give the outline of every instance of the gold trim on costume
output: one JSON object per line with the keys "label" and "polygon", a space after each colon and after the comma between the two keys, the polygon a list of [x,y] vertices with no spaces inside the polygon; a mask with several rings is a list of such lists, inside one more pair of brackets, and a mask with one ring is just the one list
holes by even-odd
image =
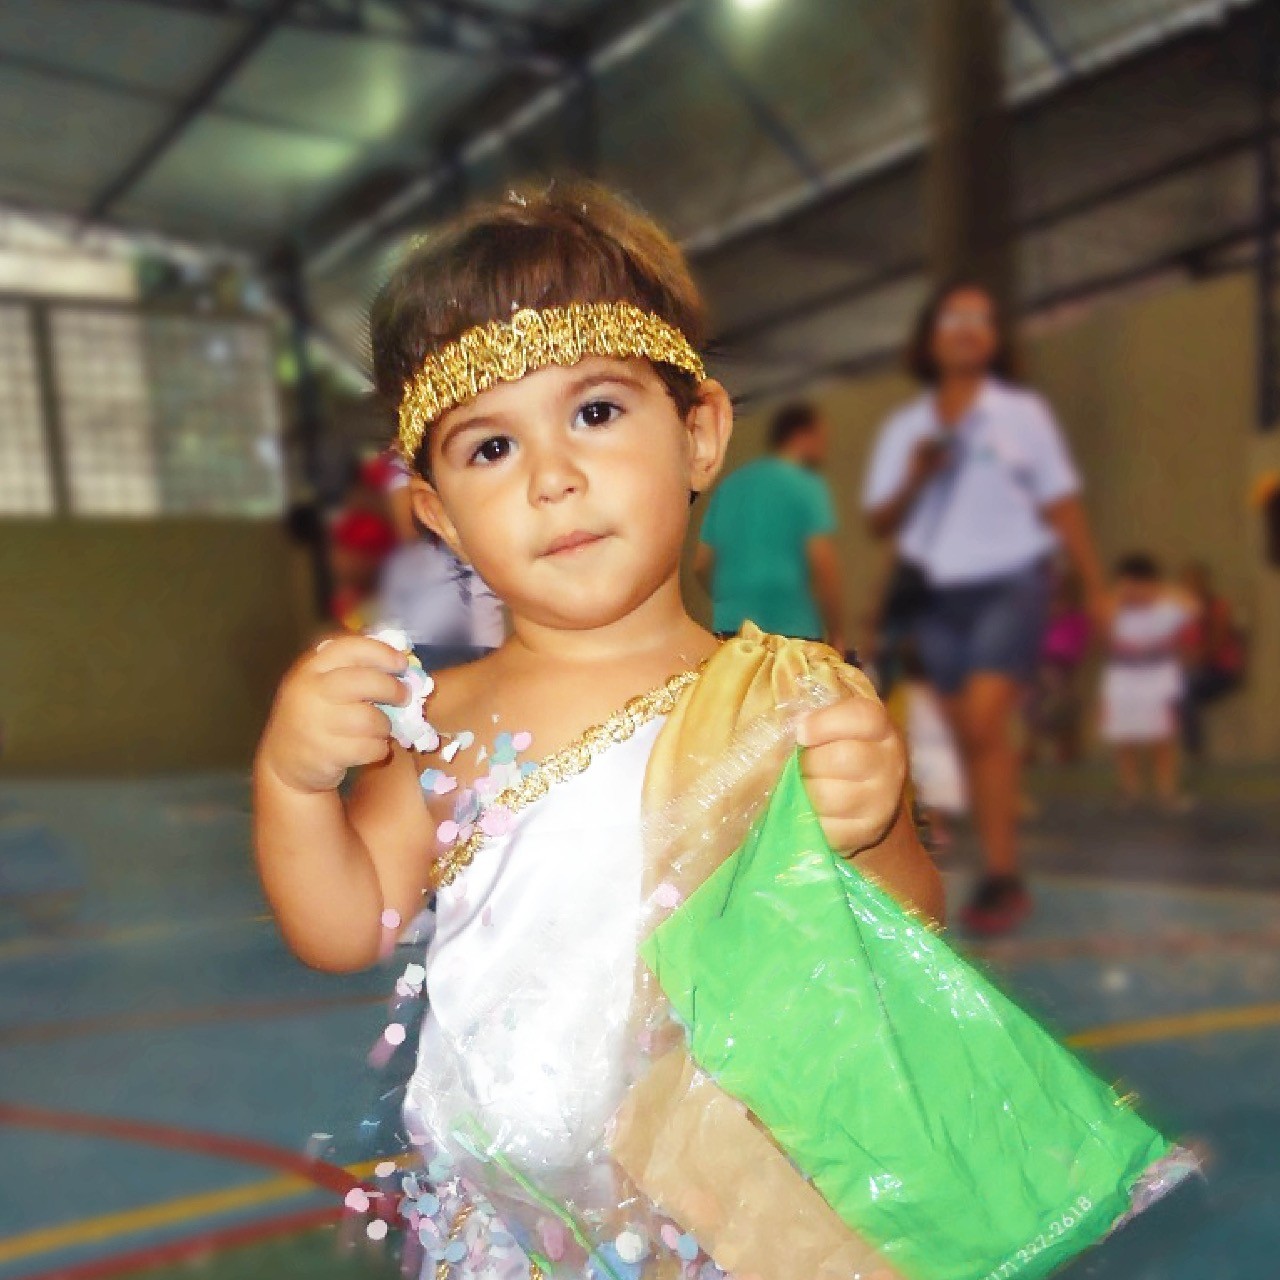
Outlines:
{"label": "gold trim on costume", "polygon": [[[491,806],[518,812],[546,795],[552,785],[581,774],[598,754],[629,739],[642,727],[657,717],[671,712],[681,694],[700,677],[699,668],[674,675],[664,685],[632,699],[602,723],[588,729],[569,745],[547,757],[531,772],[498,794]],[[449,885],[468,866],[487,837],[477,830],[466,840],[456,844],[433,863],[429,873],[427,892]]]}
{"label": "gold trim on costume", "polygon": [[459,338],[429,355],[406,389],[399,410],[399,449],[411,461],[419,448],[429,425],[449,410],[479,395],[501,381],[513,381],[549,365],[572,366],[590,354],[620,358],[643,357],[681,369],[701,381],[706,375],[704,364],[680,330],[661,318],[626,301],[516,310],[508,323],[496,321],[466,330]]}

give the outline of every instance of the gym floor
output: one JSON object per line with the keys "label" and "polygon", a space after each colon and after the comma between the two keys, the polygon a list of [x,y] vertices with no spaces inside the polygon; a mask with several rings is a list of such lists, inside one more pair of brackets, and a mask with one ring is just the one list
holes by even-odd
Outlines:
{"label": "gym floor", "polygon": [[[378,1151],[366,1120],[383,1086],[365,1059],[382,1026],[390,970],[341,978],[310,972],[288,956],[265,913],[248,854],[248,798],[240,778],[206,777],[132,782],[8,782],[0,786],[0,1280],[187,1274],[197,1258],[208,1276],[319,1279],[395,1275],[393,1262],[341,1224],[342,1165],[361,1175]],[[1280,808],[1267,774],[1218,772],[1202,780],[1202,808],[1178,819],[1110,811],[1103,776],[1087,768],[1038,780],[1039,812],[1028,824],[1027,845],[1036,875],[1037,912],[1017,938],[966,947],[1096,1062],[1101,1072],[1139,1094],[1147,1116],[1198,1146],[1208,1175],[1074,1266],[1067,1275],[1095,1280],[1252,1280],[1280,1273],[1280,1098],[1274,1086],[1280,1041]],[[948,874],[958,898],[972,851],[962,834]]]}

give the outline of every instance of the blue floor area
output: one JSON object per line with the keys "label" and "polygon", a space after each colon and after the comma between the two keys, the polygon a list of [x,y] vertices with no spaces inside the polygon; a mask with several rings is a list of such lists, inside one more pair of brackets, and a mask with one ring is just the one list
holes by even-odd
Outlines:
{"label": "blue floor area", "polygon": [[[118,1118],[243,1139],[299,1154],[317,1131],[333,1135],[333,1158],[352,1162],[376,1153],[361,1125],[385,1083],[364,1061],[381,1026],[391,970],[343,978],[312,973],[289,957],[267,919],[248,855],[248,791],[240,778],[214,778],[110,783],[7,783],[0,787],[0,857],[6,834],[40,829],[67,861],[77,896],[66,919],[36,920],[13,897],[0,904],[0,1106]],[[1104,1075],[1137,1092],[1145,1113],[1204,1152],[1208,1175],[1065,1273],[1095,1280],[1255,1280],[1280,1275],[1280,923],[1280,845],[1271,793],[1250,783],[1224,792],[1185,825],[1110,815],[1083,779],[1080,796],[1056,783],[1027,839],[1038,865],[1037,912],[1018,937],[969,948],[1012,990],[1065,1035],[1114,1027],[1113,1044],[1090,1053]],[[0,1123],[0,1280],[51,1276],[66,1266],[330,1201],[323,1194],[280,1185],[281,1172],[255,1162],[77,1133],[69,1124],[32,1128]],[[964,887],[963,869],[949,875],[953,899]],[[155,1207],[182,1200],[168,1220]],[[952,861],[965,865],[966,840]],[[1160,874],[1162,847],[1172,874]]]}

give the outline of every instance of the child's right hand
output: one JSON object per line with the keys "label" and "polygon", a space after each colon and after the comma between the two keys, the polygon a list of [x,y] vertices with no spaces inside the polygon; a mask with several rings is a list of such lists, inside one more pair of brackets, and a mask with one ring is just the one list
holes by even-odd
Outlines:
{"label": "child's right hand", "polygon": [[387,715],[372,704],[404,705],[409,691],[395,678],[406,670],[407,655],[380,641],[363,635],[346,635],[321,642],[296,662],[281,682],[258,750],[257,765],[293,791],[312,793],[336,789],[350,768],[381,762],[390,752],[390,727]]}

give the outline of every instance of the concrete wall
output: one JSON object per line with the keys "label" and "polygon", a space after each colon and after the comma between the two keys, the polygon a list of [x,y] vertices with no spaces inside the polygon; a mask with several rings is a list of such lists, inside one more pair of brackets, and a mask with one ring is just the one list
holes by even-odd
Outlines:
{"label": "concrete wall", "polygon": [[[1104,558],[1132,548],[1148,548],[1172,567],[1191,557],[1207,560],[1251,631],[1253,654],[1250,689],[1214,717],[1215,746],[1221,755],[1252,759],[1280,758],[1280,573],[1262,566],[1259,521],[1245,501],[1252,477],[1280,454],[1280,433],[1259,437],[1254,422],[1254,305],[1252,280],[1241,275],[1103,305],[1028,339],[1025,350],[1028,380],[1051,400],[1087,480],[1087,502]],[[830,477],[842,516],[843,569],[852,622],[866,616],[882,576],[884,556],[862,531],[857,499],[867,454],[884,414],[916,391],[902,375],[887,374],[817,387],[814,394],[836,427]],[[754,456],[759,448],[768,407],[742,419],[734,449],[735,462]]]}
{"label": "concrete wall", "polygon": [[119,774],[246,766],[276,682],[309,632],[305,566],[278,526],[246,521],[6,521],[0,522],[0,723],[4,736],[0,767],[10,772]]}

